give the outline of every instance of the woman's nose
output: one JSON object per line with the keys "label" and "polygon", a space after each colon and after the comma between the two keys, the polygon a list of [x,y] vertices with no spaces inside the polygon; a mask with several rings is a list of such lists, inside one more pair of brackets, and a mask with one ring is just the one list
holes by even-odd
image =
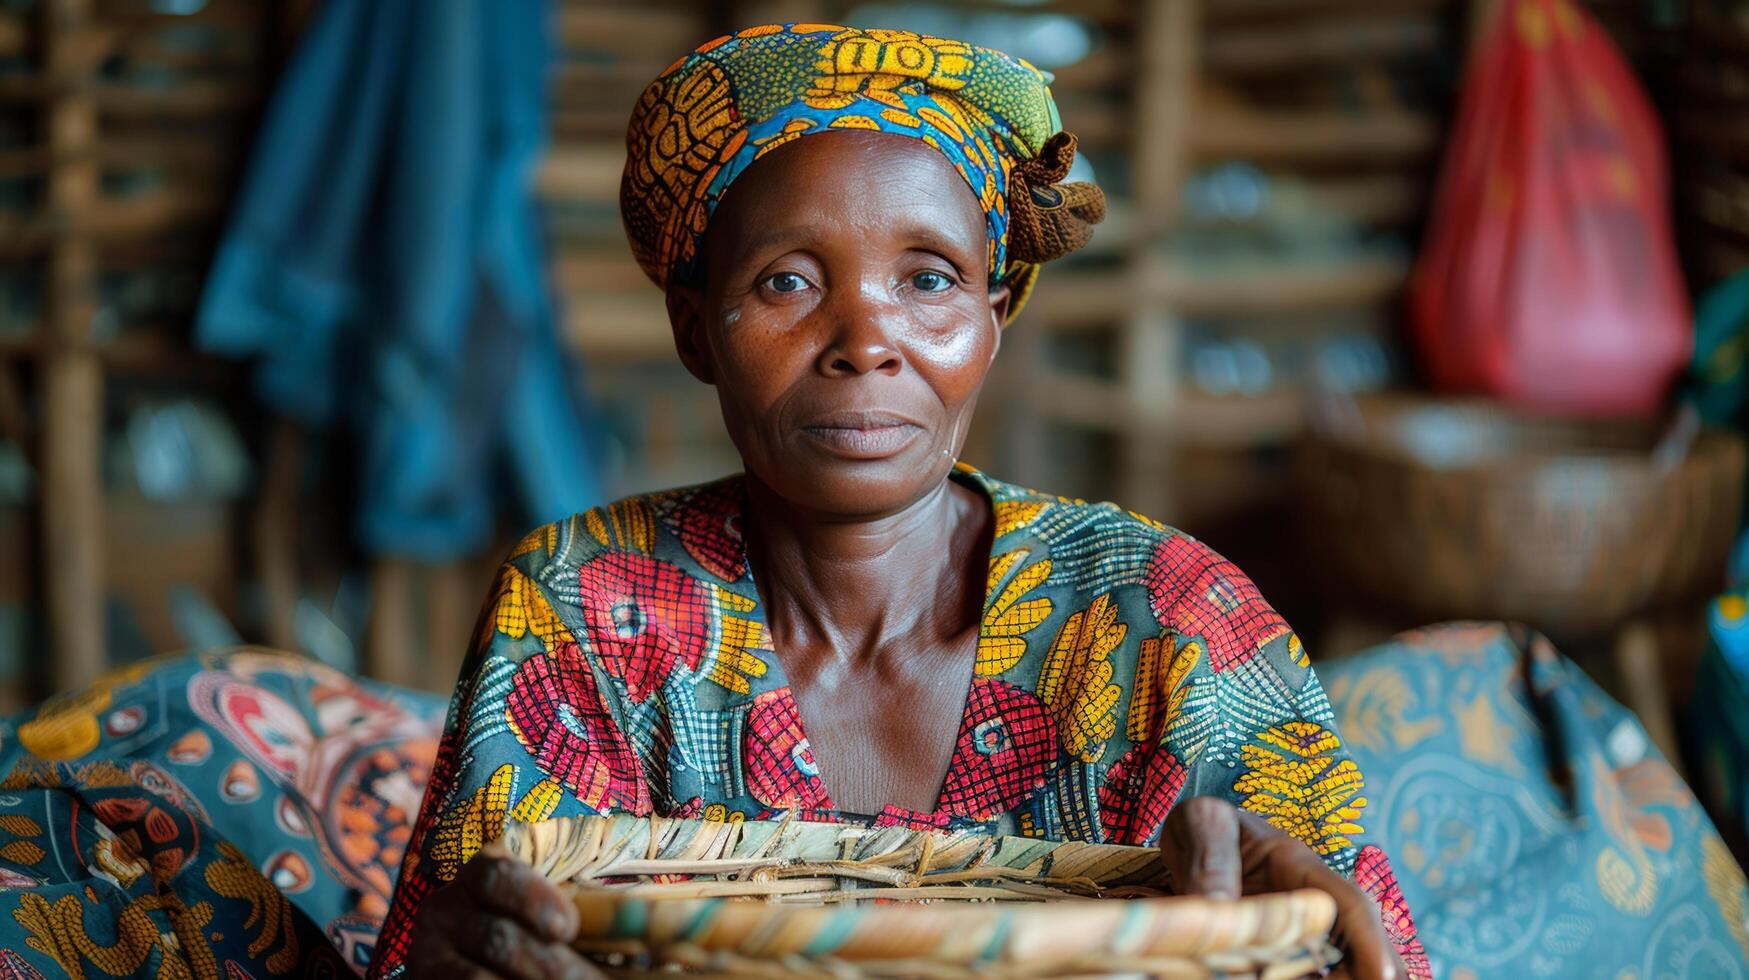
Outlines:
{"label": "woman's nose", "polygon": [[825,310],[830,322],[831,337],[820,355],[819,367],[826,375],[845,376],[878,373],[897,374],[902,364],[902,357],[889,332],[894,313],[883,304],[860,292],[853,296],[841,296]]}

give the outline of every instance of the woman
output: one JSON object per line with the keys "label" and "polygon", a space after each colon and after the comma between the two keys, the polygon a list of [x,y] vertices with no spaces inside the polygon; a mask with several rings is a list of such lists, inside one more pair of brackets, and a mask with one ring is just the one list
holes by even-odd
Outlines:
{"label": "woman", "polygon": [[714,386],[746,474],[708,485],[629,499],[531,533],[505,564],[462,679],[374,967],[377,975],[581,976],[586,965],[564,946],[577,922],[554,888],[508,860],[479,851],[510,821],[607,811],[752,819],[793,808],[807,817],[1160,845],[1182,890],[1217,895],[1316,886],[1337,896],[1345,971],[1371,978],[1427,966],[1383,853],[1360,844],[1365,797],[1298,640],[1240,571],[1194,540],[1137,514],[1011,487],[955,462],[985,376],[1042,263],[1084,244],[1105,206],[1096,187],[1061,183],[1074,153],[1037,69],[994,51],[905,33],[797,25],[755,28],[705,44],[650,85],[632,117],[621,203],[634,254],[666,295],[677,353],[697,379]]}

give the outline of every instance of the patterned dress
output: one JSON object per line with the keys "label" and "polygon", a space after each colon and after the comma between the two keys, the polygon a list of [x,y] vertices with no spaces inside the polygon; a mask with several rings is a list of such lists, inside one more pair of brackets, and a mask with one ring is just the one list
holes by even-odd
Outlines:
{"label": "patterned dress", "polygon": [[740,478],[633,498],[537,530],[522,541],[503,566],[461,681],[372,970],[380,976],[400,973],[416,907],[510,821],[616,811],[733,820],[767,818],[793,809],[806,817],[1152,846],[1174,801],[1193,795],[1220,795],[1300,839],[1379,901],[1387,929],[1416,975],[1426,975],[1426,959],[1384,852],[1365,843],[1366,787],[1335,731],[1332,712],[1298,638],[1239,569],[1188,536],[1118,507],[1034,493],[960,466],[952,478],[989,499],[996,525],[971,685],[940,799],[929,813],[891,807],[872,817],[840,813],[826,791],[765,621],[741,533],[744,492]]}

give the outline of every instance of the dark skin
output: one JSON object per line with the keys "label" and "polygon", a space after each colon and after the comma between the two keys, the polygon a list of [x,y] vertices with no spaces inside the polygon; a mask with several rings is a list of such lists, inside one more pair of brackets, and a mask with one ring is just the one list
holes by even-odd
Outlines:
{"label": "dark skin", "polygon": [[[934,810],[950,759],[972,673],[994,522],[988,500],[948,479],[1000,339],[1010,295],[988,276],[984,214],[964,182],[939,153],[905,136],[846,131],[799,139],[772,152],[740,176],[715,213],[705,244],[705,284],[670,288],[668,305],[677,351],[691,373],[717,389],[725,423],[746,465],[748,551],[784,675],[789,679],[828,793],[840,809],[872,814],[891,804],[922,811]],[[1336,976],[1389,980],[1407,975],[1369,898],[1297,840],[1217,798],[1195,798],[1174,807],[1161,838],[1166,864],[1182,893],[1226,897],[1306,887],[1328,891],[1338,902],[1337,936],[1346,956]],[[415,924],[410,974],[545,978],[594,975],[566,946],[577,920],[555,887],[497,854],[485,852],[424,902]]]}

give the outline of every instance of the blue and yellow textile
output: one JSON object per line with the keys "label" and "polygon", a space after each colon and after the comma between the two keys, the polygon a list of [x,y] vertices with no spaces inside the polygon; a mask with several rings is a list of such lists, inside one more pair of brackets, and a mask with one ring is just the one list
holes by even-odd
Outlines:
{"label": "blue and yellow textile", "polygon": [[[628,126],[628,157],[621,188],[622,212],[634,256],[659,287],[692,280],[709,219],[733,181],[760,157],[803,136],[843,129],[885,132],[921,140],[944,154],[976,195],[986,215],[992,283],[1002,281],[1013,289],[1010,316],[1018,312],[1037,275],[1037,265],[1085,243],[1087,225],[1103,217],[1103,198],[1088,184],[1059,185],[1073,156],[1074,141],[1062,129],[1045,73],[1018,58],[967,43],[894,30],[870,30],[806,23],[755,27],[710,41],[675,63],[644,91]],[[1040,231],[1040,212],[1061,217]]]}
{"label": "blue and yellow textile", "polygon": [[1401,891],[1413,908],[1434,976],[1456,980],[1487,978],[1647,978],[1743,980],[1749,973],[1749,888],[1736,860],[1679,774],[1660,756],[1638,721],[1538,634],[1479,622],[1416,631],[1358,657],[1319,665],[1348,749],[1367,774],[1375,839],[1393,856]]}
{"label": "blue and yellow textile", "polygon": [[0,727],[0,979],[136,976],[201,980],[283,977],[343,978],[362,971],[369,962],[436,745],[442,700],[354,678],[307,658],[264,651],[240,650],[134,664]]}

